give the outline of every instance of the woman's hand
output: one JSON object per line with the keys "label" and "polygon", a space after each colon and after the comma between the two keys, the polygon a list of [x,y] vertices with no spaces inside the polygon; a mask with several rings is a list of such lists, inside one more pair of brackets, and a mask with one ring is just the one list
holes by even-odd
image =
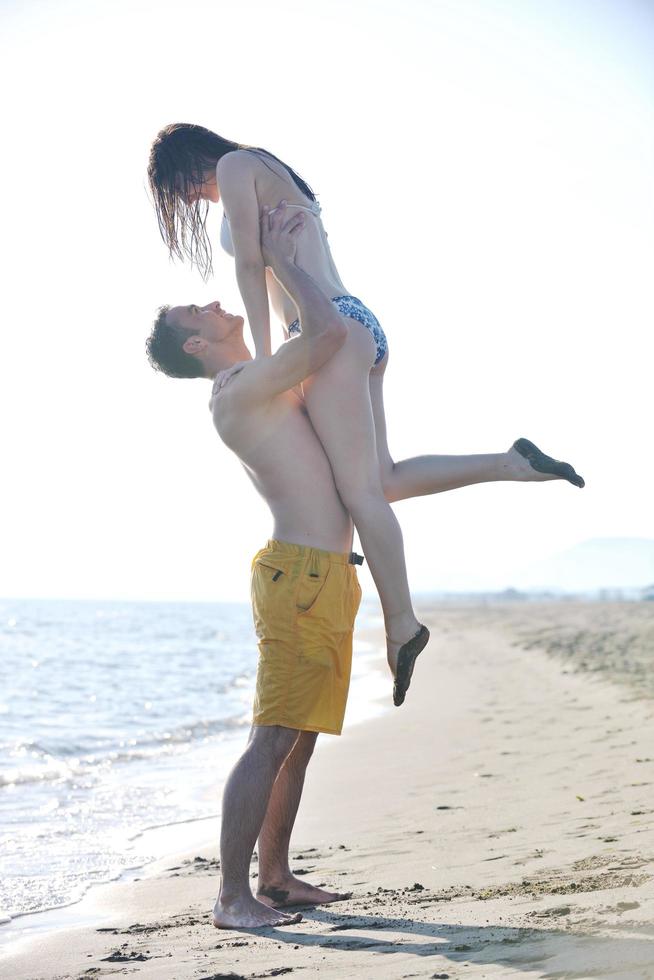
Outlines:
{"label": "woman's hand", "polygon": [[218,372],[214,379],[209,406],[212,410],[214,398],[218,395],[221,390],[233,376],[241,371],[248,362],[244,361],[242,362],[237,362],[228,368]]}
{"label": "woman's hand", "polygon": [[297,212],[287,219],[286,201],[281,201],[277,208],[271,213],[267,205],[263,206],[260,220],[261,250],[266,265],[274,269],[284,263],[294,263],[298,236],[304,227],[305,221],[303,212]]}

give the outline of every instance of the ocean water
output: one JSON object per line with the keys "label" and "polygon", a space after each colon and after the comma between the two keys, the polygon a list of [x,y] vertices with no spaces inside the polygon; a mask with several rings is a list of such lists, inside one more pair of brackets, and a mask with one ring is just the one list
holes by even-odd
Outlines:
{"label": "ocean water", "polygon": [[[148,852],[145,831],[219,814],[221,785],[245,741],[249,725],[257,656],[250,609],[246,604],[181,604],[0,600],[0,866],[0,922],[25,914],[68,905],[80,899],[91,884],[112,879],[161,855]],[[356,643],[349,722],[383,711],[376,699],[385,691],[380,675],[370,665],[381,658],[368,644]],[[373,611],[361,613],[357,625],[375,625]]]}

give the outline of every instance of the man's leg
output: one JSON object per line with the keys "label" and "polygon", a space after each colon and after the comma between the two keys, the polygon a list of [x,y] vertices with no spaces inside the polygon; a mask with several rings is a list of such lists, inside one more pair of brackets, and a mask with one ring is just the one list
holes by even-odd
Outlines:
{"label": "man's leg", "polygon": [[255,726],[252,730],[247,748],[231,772],[224,789],[220,847],[222,880],[219,897],[214,908],[214,926],[229,928],[255,928],[260,926],[281,925],[299,921],[298,916],[289,916],[274,911],[254,898],[249,885],[250,859],[266,813],[274,783],[279,771],[298,736],[297,730],[276,726]]}
{"label": "man's leg", "polygon": [[290,840],[302,793],[307,765],[313,752],[318,734],[310,732],[301,732],[279,772],[272,791],[265,818],[259,837],[258,855],[259,875],[257,897],[261,902],[277,908],[285,906],[305,904],[322,904],[340,900],[348,896],[323,890],[293,876],[290,869],[288,853]]}

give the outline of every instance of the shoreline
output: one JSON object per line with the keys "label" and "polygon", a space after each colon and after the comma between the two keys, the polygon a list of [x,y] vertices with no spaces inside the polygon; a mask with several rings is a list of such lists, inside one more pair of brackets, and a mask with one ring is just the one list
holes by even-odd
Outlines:
{"label": "shoreline", "polygon": [[[0,964],[4,956],[10,955],[27,941],[44,937],[58,931],[75,928],[82,923],[89,927],[102,921],[95,910],[103,888],[123,885],[153,877],[161,863],[179,863],[187,860],[198,851],[210,849],[219,838],[220,809],[213,814],[142,829],[129,838],[130,843],[138,838],[144,851],[156,855],[124,869],[115,877],[90,883],[82,895],[66,904],[0,918]],[[383,714],[388,708],[381,705],[381,699],[387,692],[386,664],[378,647],[378,630],[366,625],[355,639],[355,653],[358,663],[353,665],[352,693],[349,699],[343,737],[353,728]],[[216,782],[216,797],[220,797],[227,774],[241,753],[247,732],[233,735],[229,743],[223,743],[224,777]],[[321,752],[336,739],[324,735],[316,746]],[[193,827],[192,843],[182,840],[184,831]]]}
{"label": "shoreline", "polygon": [[[646,978],[654,976],[650,923],[654,912],[654,823],[651,796],[654,779],[654,702],[638,697],[632,689],[566,669],[566,664],[516,636],[533,630],[533,610],[432,608],[424,614],[433,639],[421,659],[405,706],[354,726],[312,761],[292,847],[293,867],[315,883],[354,893],[347,902],[305,910],[303,922],[289,928],[254,932],[212,929],[210,915],[219,879],[215,843],[154,862],[142,879],[102,886],[82,910],[103,920],[100,930],[84,920],[58,933],[28,938],[0,963],[12,980],[48,980],[126,973],[166,980],[226,975],[254,977],[302,970],[304,976],[421,977],[526,977],[543,976]],[[550,608],[541,611],[554,630]]]}

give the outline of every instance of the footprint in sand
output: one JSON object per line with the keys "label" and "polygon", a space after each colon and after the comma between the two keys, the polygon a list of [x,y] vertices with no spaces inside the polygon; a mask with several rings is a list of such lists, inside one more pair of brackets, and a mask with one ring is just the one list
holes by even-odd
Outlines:
{"label": "footprint in sand", "polygon": [[350,951],[366,949],[381,945],[379,941],[352,938],[348,940],[328,940],[322,944],[326,948],[336,948]]}
{"label": "footprint in sand", "polygon": [[524,857],[514,861],[514,865],[519,866],[524,865],[528,863],[533,860],[543,859],[544,854],[544,850],[537,849],[533,853],[529,854]]}
{"label": "footprint in sand", "polygon": [[636,901],[619,902],[616,907],[611,911],[615,911],[621,914],[626,911],[636,910],[634,909],[640,908],[640,903]]}
{"label": "footprint in sand", "polygon": [[150,959],[151,957],[144,954],[133,951],[124,953],[118,950],[105,957],[101,958],[101,961],[116,962],[126,962],[145,961]]}
{"label": "footprint in sand", "polygon": [[561,906],[537,911],[529,914],[534,917],[539,918],[545,918],[566,916],[571,914],[572,910],[570,906]]}

